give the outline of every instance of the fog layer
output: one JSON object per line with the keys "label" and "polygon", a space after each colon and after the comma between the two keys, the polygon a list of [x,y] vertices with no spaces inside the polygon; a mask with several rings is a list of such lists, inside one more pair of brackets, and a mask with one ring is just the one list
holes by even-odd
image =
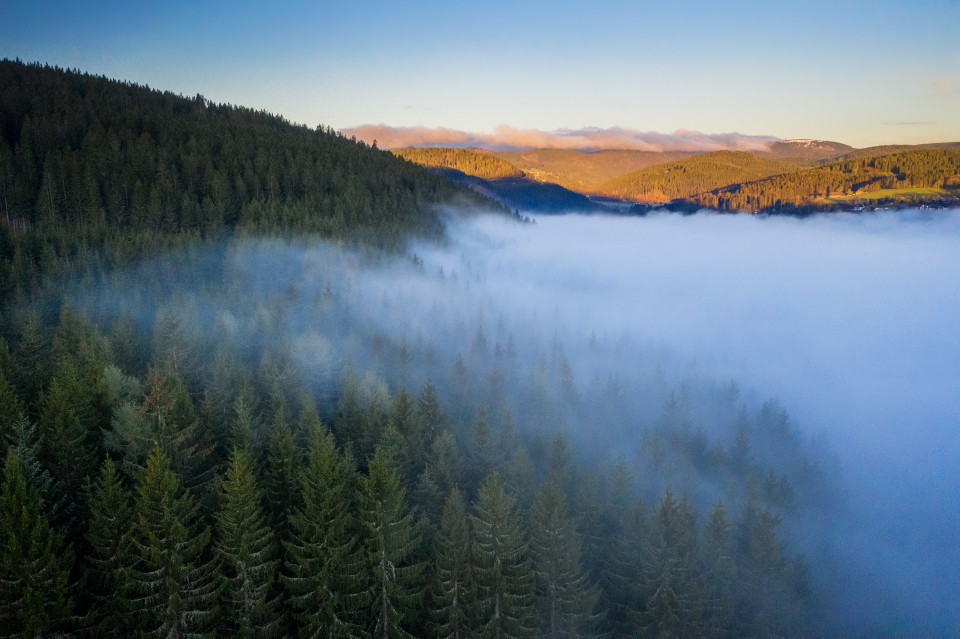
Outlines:
{"label": "fog layer", "polygon": [[807,534],[831,538],[837,556],[833,558],[835,627],[857,634],[898,633],[947,636],[960,627],[960,409],[960,211],[904,212],[863,215],[823,215],[804,219],[700,214],[688,217],[662,215],[645,218],[543,217],[521,230],[489,218],[452,226],[453,251],[423,251],[428,265],[438,263],[451,270],[457,258],[485,266],[484,286],[500,295],[506,307],[532,306],[551,310],[541,332],[576,326],[614,334],[627,331],[670,353],[675,362],[696,362],[698,370],[710,377],[733,379],[763,396],[776,395],[799,429],[811,438],[824,434],[838,454],[847,491],[846,506]]}
{"label": "fog layer", "polygon": [[[835,214],[802,219],[708,214],[636,217],[544,216],[527,225],[498,216],[450,216],[447,243],[413,245],[405,258],[363,255],[322,243],[237,241],[215,256],[189,255],[139,267],[163,278],[130,272],[108,287],[78,297],[105,320],[138,309],[146,326],[175,307],[182,330],[204,350],[231,343],[253,366],[283,368],[284,362],[263,362],[260,352],[282,350],[329,413],[345,376],[359,377],[362,394],[388,401],[388,393],[435,383],[460,433],[466,433],[478,407],[485,407],[497,429],[511,422],[532,447],[553,431],[565,431],[583,462],[609,468],[618,457],[635,467],[641,496],[654,504],[666,486],[687,494],[702,514],[717,498],[735,506],[746,497],[741,475],[691,471],[691,454],[730,460],[746,424],[759,477],[785,478],[797,496],[778,505],[790,553],[803,552],[823,605],[823,632],[861,636],[952,636],[960,632],[960,541],[960,294],[960,211],[904,211],[871,215]],[[138,290],[140,282],[161,281],[166,290]]]}

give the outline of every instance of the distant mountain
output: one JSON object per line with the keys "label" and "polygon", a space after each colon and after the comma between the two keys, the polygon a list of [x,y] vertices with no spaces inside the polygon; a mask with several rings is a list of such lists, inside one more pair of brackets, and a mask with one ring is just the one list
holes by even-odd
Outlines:
{"label": "distant mountain", "polygon": [[851,150],[851,151],[836,159],[841,160],[852,160],[876,157],[909,151],[931,149],[956,149],[960,148],[960,142],[946,142],[944,143],[935,143],[916,145],[883,145]]}
{"label": "distant mountain", "polygon": [[491,152],[495,156],[504,160],[526,173],[527,177],[542,182],[550,182],[580,193],[595,194],[599,186],[617,177],[646,167],[692,156],[695,153],[678,151],[664,152],[625,150],[606,150],[587,152],[558,149],[532,149],[518,152]]}
{"label": "distant mountain", "polygon": [[792,140],[785,140],[771,144],[769,150],[765,152],[758,152],[755,154],[763,158],[774,159],[806,160],[811,164],[821,160],[831,160],[855,150],[851,146],[837,142],[807,139],[794,139]]}
{"label": "distant mountain", "polygon": [[847,208],[856,204],[940,202],[953,203],[960,201],[960,145],[930,145],[930,146],[884,155],[848,158],[819,167],[799,170],[744,183],[730,185],[692,196],[676,203],[720,210],[742,210],[758,212],[804,210],[828,210],[832,208]]}
{"label": "distant mountain", "polygon": [[769,176],[796,171],[798,163],[785,160],[765,159],[749,153],[734,151],[717,151],[702,154],[677,161],[651,166],[617,178],[599,187],[598,192],[607,197],[643,203],[661,203],[680,198],[687,198],[703,192],[729,185],[756,180]]}
{"label": "distant mountain", "polygon": [[850,208],[866,201],[955,202],[959,179],[953,172],[950,151],[960,151],[960,143],[878,146],[860,149],[832,141],[801,139],[775,142],[766,151],[663,152],[612,150],[590,152],[556,149],[535,149],[519,152],[494,152],[481,149],[399,149],[394,154],[444,172],[450,178],[513,209],[555,212],[574,210],[603,210],[597,198],[652,205],[669,203],[683,209],[700,207],[757,211]]}

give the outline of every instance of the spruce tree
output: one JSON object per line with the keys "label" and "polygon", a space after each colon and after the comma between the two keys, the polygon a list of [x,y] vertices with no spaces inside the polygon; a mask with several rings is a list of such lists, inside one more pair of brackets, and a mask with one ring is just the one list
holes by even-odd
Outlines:
{"label": "spruce tree", "polygon": [[262,511],[262,494],[256,485],[250,451],[244,449],[234,448],[229,466],[221,484],[220,507],[216,517],[217,523],[215,544],[222,582],[219,600],[221,627],[226,635],[243,639],[265,638],[278,636],[281,629],[278,602],[273,593],[276,577],[275,543]]}
{"label": "spruce tree", "polygon": [[182,490],[168,458],[159,445],[155,444],[147,459],[147,463],[138,486],[131,537],[131,552],[134,562],[129,574],[127,593],[139,630],[147,634],[175,637],[201,636],[207,629],[215,614],[216,585],[214,563],[207,557],[210,529],[199,527],[197,506],[189,493]]}
{"label": "spruce tree", "polygon": [[686,497],[676,500],[668,488],[653,515],[650,542],[644,554],[643,565],[644,588],[647,594],[644,627],[653,637],[692,637],[701,635],[702,615],[701,588],[698,582],[695,566],[698,530],[696,524],[696,515],[687,502]]}
{"label": "spruce tree", "polygon": [[535,636],[536,626],[534,608],[534,576],[528,556],[528,548],[519,519],[514,510],[514,498],[506,493],[498,473],[494,472],[482,482],[474,508],[476,514],[471,517],[473,532],[473,560],[476,588],[477,615],[475,621],[473,636],[495,639],[503,639]]}
{"label": "spruce tree", "polygon": [[276,412],[268,437],[266,468],[266,493],[268,510],[272,527],[282,540],[287,539],[288,518],[300,505],[299,476],[301,468],[300,452],[298,448],[292,431],[287,423],[282,408]]}
{"label": "spruce tree", "polygon": [[436,637],[443,639],[460,639],[469,636],[471,589],[471,540],[466,508],[460,492],[455,487],[449,493],[444,504],[439,531],[435,539],[435,562],[434,566],[431,613],[435,623]]}
{"label": "spruce tree", "polygon": [[592,613],[597,599],[595,589],[591,587],[581,567],[580,558],[582,542],[567,511],[567,501],[562,490],[559,477],[551,472],[549,479],[535,499],[532,518],[531,551],[536,579],[536,597],[541,619],[541,634],[547,637],[584,636],[591,631],[590,624],[594,621]]}
{"label": "spruce tree", "polygon": [[317,430],[310,448],[307,465],[299,475],[302,505],[290,518],[291,540],[284,543],[287,575],[282,579],[290,594],[289,603],[298,612],[299,636],[311,638],[360,636],[352,618],[361,581],[361,567],[352,533],[351,503],[346,476],[348,467],[338,454],[332,433]]}
{"label": "spruce tree", "polygon": [[2,485],[0,489],[0,636],[35,637],[70,631],[72,602],[68,590],[68,582],[72,561],[72,550],[64,545],[63,536],[52,528],[42,510],[40,497],[35,488],[29,485],[21,469],[20,461],[12,448],[8,448],[5,461]]}
{"label": "spruce tree", "polygon": [[723,637],[730,636],[734,604],[734,590],[736,582],[736,565],[733,553],[732,525],[727,518],[722,502],[717,501],[704,527],[701,549],[701,562],[704,579],[705,594],[704,599],[704,629],[707,635],[713,637]]}
{"label": "spruce tree", "polygon": [[372,635],[383,638],[411,636],[406,625],[416,619],[418,614],[422,587],[420,581],[424,565],[414,561],[421,541],[421,528],[406,504],[406,491],[401,481],[396,461],[388,448],[378,446],[368,466],[368,474],[360,479],[359,512],[365,544],[364,550],[368,576],[365,600],[371,616],[370,627]]}
{"label": "spruce tree", "polygon": [[102,462],[100,474],[90,494],[89,519],[86,537],[91,549],[87,557],[87,585],[93,601],[87,620],[87,625],[96,636],[109,637],[127,637],[131,632],[128,613],[124,598],[118,596],[128,577],[131,559],[129,544],[129,535],[133,514],[130,496],[124,486],[115,465],[108,457]]}

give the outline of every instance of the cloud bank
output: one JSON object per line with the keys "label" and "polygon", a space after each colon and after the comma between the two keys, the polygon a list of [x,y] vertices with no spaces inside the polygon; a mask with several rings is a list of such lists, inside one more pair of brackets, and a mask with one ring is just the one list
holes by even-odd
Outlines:
{"label": "cloud bank", "polygon": [[625,127],[566,129],[543,131],[532,129],[517,129],[504,124],[497,127],[490,133],[469,132],[440,127],[393,127],[381,124],[360,126],[341,130],[343,134],[371,144],[375,141],[380,148],[427,147],[433,146],[454,147],[476,147],[492,150],[518,151],[534,148],[544,148],[588,151],[616,149],[660,152],[669,151],[707,152],[721,150],[764,151],[779,138],[735,133],[708,134],[697,131],[679,130],[671,134],[641,131]]}

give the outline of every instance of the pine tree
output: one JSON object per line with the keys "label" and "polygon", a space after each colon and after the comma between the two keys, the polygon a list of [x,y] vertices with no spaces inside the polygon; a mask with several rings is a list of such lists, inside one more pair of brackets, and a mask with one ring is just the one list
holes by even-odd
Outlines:
{"label": "pine tree", "polygon": [[704,603],[705,623],[705,632],[712,637],[723,637],[730,636],[734,603],[734,589],[736,581],[736,566],[733,554],[732,524],[728,521],[722,502],[717,501],[704,528],[701,546],[701,564],[704,577],[705,597]]}
{"label": "pine tree", "polygon": [[650,543],[644,554],[643,571],[645,589],[648,594],[644,616],[646,630],[654,637],[691,637],[700,635],[702,610],[699,585],[696,580],[695,564],[697,541],[696,514],[689,506],[685,497],[679,501],[674,498],[668,488],[653,515]]}
{"label": "pine tree", "polygon": [[266,471],[266,491],[267,505],[272,526],[282,540],[287,539],[288,517],[300,506],[299,475],[301,467],[300,453],[291,430],[284,417],[284,413],[281,408],[275,413],[273,423],[268,435]]}
{"label": "pine tree", "polygon": [[191,491],[195,498],[202,499],[207,496],[214,476],[214,466],[212,462],[213,442],[209,433],[202,432],[193,403],[183,380],[173,367],[168,366],[158,369],[153,369],[148,373],[147,392],[143,402],[144,415],[151,426],[153,437],[160,446],[174,471],[185,488]]}
{"label": "pine tree", "polygon": [[123,485],[115,464],[107,457],[102,464],[99,477],[93,487],[90,497],[90,513],[86,537],[91,549],[86,559],[89,566],[87,573],[87,586],[93,598],[93,603],[86,623],[98,637],[127,637],[131,632],[125,601],[119,594],[128,577],[131,559],[129,548],[129,535],[133,514],[130,497]]}
{"label": "pine tree", "polygon": [[272,596],[276,578],[275,544],[272,531],[266,524],[261,505],[262,495],[256,484],[249,450],[235,448],[221,486],[220,508],[217,514],[217,535],[215,545],[219,562],[222,585],[220,595],[220,610],[221,626],[227,636],[249,639],[278,636],[281,629],[277,598]]}
{"label": "pine tree", "polygon": [[352,621],[360,579],[360,562],[356,554],[347,478],[348,467],[338,454],[332,433],[317,431],[309,452],[308,463],[299,476],[302,504],[290,517],[291,540],[284,543],[287,574],[282,580],[290,593],[289,603],[298,612],[299,636],[313,638],[358,636],[359,630]]}
{"label": "pine tree", "polygon": [[471,517],[473,532],[473,559],[477,596],[477,615],[474,636],[496,639],[534,636],[536,623],[534,617],[534,576],[528,556],[528,547],[518,518],[514,510],[514,499],[506,493],[498,474],[494,472],[485,479],[480,487],[474,509],[476,514]]}
{"label": "pine tree", "polygon": [[189,493],[181,490],[179,482],[159,444],[155,444],[139,482],[131,536],[131,553],[134,560],[126,590],[139,630],[145,633],[173,637],[200,636],[207,628],[215,615],[216,584],[213,562],[207,558],[210,530],[198,526],[198,509]]}
{"label": "pine tree", "polygon": [[402,448],[397,451],[397,461],[400,467],[402,480],[405,484],[409,484],[422,472],[424,464],[424,440],[422,426],[414,406],[413,402],[405,390],[401,390],[394,400],[388,420],[388,428],[393,428],[402,437]]}
{"label": "pine tree", "polygon": [[383,638],[411,636],[405,625],[415,619],[418,612],[421,595],[420,577],[423,571],[423,565],[414,561],[421,539],[420,526],[406,505],[406,491],[402,484],[396,462],[388,448],[378,447],[369,463],[367,476],[361,478],[359,501],[360,519],[365,539],[365,552],[368,575],[366,594],[367,606],[372,617],[370,626],[372,634]]}
{"label": "pine tree", "polygon": [[35,637],[69,631],[72,602],[68,592],[68,580],[72,562],[72,551],[64,545],[62,536],[52,528],[42,511],[41,500],[35,488],[29,485],[23,474],[19,460],[13,449],[9,448],[6,456],[0,493],[0,601],[0,636]]}
{"label": "pine tree", "polygon": [[444,504],[439,532],[435,540],[435,559],[431,613],[435,622],[436,637],[444,639],[460,639],[469,636],[471,589],[471,538],[465,504],[459,490],[454,488],[449,493]]}
{"label": "pine tree", "polygon": [[542,622],[541,631],[543,636],[554,638],[569,636],[584,636],[588,631],[597,597],[595,589],[590,586],[580,564],[581,540],[568,514],[566,501],[561,488],[560,479],[552,473],[547,482],[534,501],[533,526],[530,545],[536,579],[536,596]]}

